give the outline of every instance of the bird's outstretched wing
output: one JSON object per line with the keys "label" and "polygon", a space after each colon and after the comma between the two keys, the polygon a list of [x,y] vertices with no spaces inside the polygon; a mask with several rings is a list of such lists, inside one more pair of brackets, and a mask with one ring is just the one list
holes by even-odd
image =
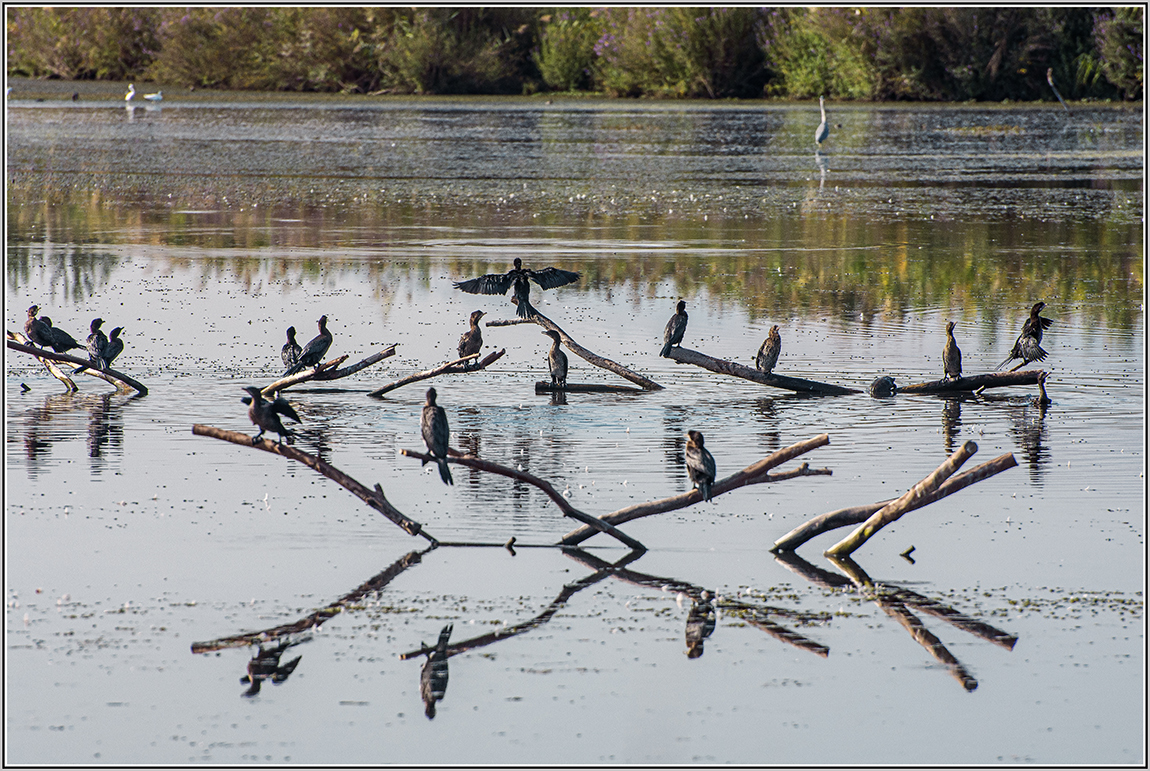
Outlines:
{"label": "bird's outstretched wing", "polygon": [[454,283],[454,287],[473,294],[505,294],[512,284],[513,276],[509,274],[488,274],[464,281]]}
{"label": "bird's outstretched wing", "polygon": [[577,281],[580,277],[580,273],[552,267],[548,267],[541,270],[535,271],[530,271],[529,275],[538,285],[544,289],[548,289],[562,286]]}
{"label": "bird's outstretched wing", "polygon": [[297,413],[287,400],[282,397],[278,397],[270,403],[272,412],[281,414],[291,419],[297,423],[301,422]]}
{"label": "bird's outstretched wing", "polygon": [[1051,319],[1044,317],[1039,317],[1039,321],[1041,322],[1042,329],[1046,329],[1050,327],[1053,323]]}

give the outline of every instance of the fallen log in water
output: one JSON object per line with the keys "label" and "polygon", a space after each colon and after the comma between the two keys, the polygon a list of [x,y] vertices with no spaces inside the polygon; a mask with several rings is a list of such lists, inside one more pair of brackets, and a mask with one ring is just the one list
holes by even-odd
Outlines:
{"label": "fallen log in water", "polygon": [[463,363],[479,357],[478,353],[467,356],[409,376],[393,382],[369,393],[368,396],[379,398],[389,392],[409,384],[445,374],[463,374],[481,371],[504,355],[507,349],[502,349],[491,353],[473,367],[464,367]]}
{"label": "fallen log in water", "polygon": [[767,374],[753,368],[734,362],[715,358],[694,350],[680,347],[671,347],[668,357],[680,363],[692,364],[717,373],[741,378],[769,386],[801,393],[832,395],[842,395],[860,393],[858,390],[831,384],[774,374]]}
{"label": "fallen log in water", "polygon": [[952,379],[942,379],[935,381],[916,384],[898,388],[897,394],[931,394],[971,392],[982,389],[1011,386],[1032,385],[1038,384],[1046,374],[1044,370],[1026,370],[1013,372],[999,372]]}
{"label": "fallen log in water", "polygon": [[39,359],[57,379],[61,380],[71,391],[79,391],[73,380],[48,362],[56,362],[69,363],[89,367],[83,373],[106,381],[119,388],[127,386],[135,390],[143,396],[148,394],[148,388],[126,375],[110,368],[99,370],[91,368],[90,360],[38,348],[28,343],[17,341],[26,338],[18,333],[8,332],[7,348],[30,354]]}
{"label": "fallen log in water", "polygon": [[[805,464],[794,470],[777,474],[767,473],[773,468],[795,457],[829,443],[829,435],[822,434],[782,449],[730,476],[715,482],[710,489],[712,498],[746,485],[780,481],[801,476],[832,475],[831,469],[811,469]],[[703,496],[696,488],[685,493],[656,501],[634,505],[600,517],[601,521],[616,525],[644,517],[675,510],[700,502]],[[561,544],[571,546],[581,543],[597,532],[586,525],[565,535],[561,540]]]}
{"label": "fallen log in water", "polygon": [[409,534],[422,536],[434,545],[438,545],[438,541],[424,531],[419,523],[410,519],[392,506],[385,496],[379,484],[372,490],[319,458],[285,444],[262,439],[253,444],[252,437],[245,433],[225,430],[195,423],[192,428],[192,434],[214,438],[280,455],[304,464],[344,487]]}
{"label": "fallen log in water", "polygon": [[280,379],[262,388],[262,393],[266,396],[302,382],[315,381],[329,381],[343,378],[375,364],[382,360],[395,355],[396,344],[392,344],[387,348],[369,356],[357,363],[340,369],[335,369],[349,357],[345,355],[321,364],[314,370],[307,372],[301,372]]}
{"label": "fallen log in water", "polygon": [[[842,527],[854,525],[864,522],[894,500],[842,509],[815,517],[796,528],[775,542],[770,551],[777,553],[793,551],[803,544],[822,533]],[[1007,453],[967,471],[949,478],[933,492],[912,501],[905,511],[911,511],[941,499],[970,485],[1018,465],[1012,453]]]}
{"label": "fallen log in water", "polygon": [[600,356],[584,348],[576,342],[562,329],[547,317],[536,311],[535,315],[528,319],[514,319],[490,321],[485,324],[489,327],[513,325],[523,323],[535,323],[547,329],[558,333],[564,345],[573,353],[601,368],[606,369],[638,385],[646,390],[661,390],[663,386],[615,362]]}

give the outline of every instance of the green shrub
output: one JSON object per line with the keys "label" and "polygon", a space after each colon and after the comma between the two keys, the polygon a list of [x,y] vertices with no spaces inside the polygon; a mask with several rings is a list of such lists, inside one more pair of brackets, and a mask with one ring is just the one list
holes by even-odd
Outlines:
{"label": "green shrub", "polygon": [[538,49],[532,55],[544,82],[551,89],[570,91],[592,87],[595,61],[595,45],[603,30],[602,14],[598,11],[584,8],[571,8],[556,11],[541,18],[543,25],[540,32]]}
{"label": "green shrub", "polygon": [[768,93],[798,99],[826,95],[833,98],[854,99],[871,99],[877,89],[878,74],[873,64],[873,53],[853,10],[825,8],[811,10],[799,8],[795,9],[775,9],[765,17],[759,33],[759,40],[774,76],[768,87]]}
{"label": "green shrub", "polygon": [[1117,88],[1125,99],[1131,100],[1143,98],[1143,43],[1144,7],[1120,7],[1097,14],[1094,29],[1094,37],[1102,71],[1109,82]]}
{"label": "green shrub", "polygon": [[8,8],[6,21],[9,51],[8,72],[14,75],[71,79],[129,79],[141,74],[151,61],[160,45],[157,36],[160,13],[158,9],[144,8],[84,7],[76,8],[50,7],[46,8]]}

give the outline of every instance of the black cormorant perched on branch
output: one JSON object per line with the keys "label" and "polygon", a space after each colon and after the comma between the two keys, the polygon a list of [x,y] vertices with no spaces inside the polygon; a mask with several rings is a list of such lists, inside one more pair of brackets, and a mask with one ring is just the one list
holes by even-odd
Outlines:
{"label": "black cormorant perched on branch", "polygon": [[688,440],[685,451],[685,461],[688,475],[693,484],[700,492],[705,501],[711,499],[711,486],[714,481],[716,473],[716,467],[714,459],[710,452],[704,447],[704,437],[700,432],[693,430],[688,430]]}
{"label": "black cormorant perched on branch", "polygon": [[552,338],[552,345],[548,354],[548,362],[552,387],[566,388],[568,368],[568,360],[566,355],[560,348],[561,338],[558,332],[553,330],[546,330],[542,333]]}
{"label": "black cormorant perched on branch", "polygon": [[686,302],[681,299],[677,305],[676,313],[667,322],[664,333],[664,345],[660,353],[660,357],[668,357],[672,346],[680,345],[687,327],[688,315],[685,310]]}
{"label": "black cormorant perched on branch", "polygon": [[71,374],[77,374],[91,366],[102,371],[107,368],[106,353],[109,338],[99,329],[104,320],[98,317],[90,322],[90,333],[86,340],[90,365],[81,365],[73,369]]}
{"label": "black cormorant perched on branch", "polygon": [[580,279],[580,273],[552,267],[548,267],[538,271],[522,268],[522,260],[516,256],[513,262],[513,269],[504,274],[488,274],[454,284],[455,287],[469,293],[478,294],[505,294],[509,288],[514,288],[513,301],[517,306],[517,316],[530,319],[536,312],[529,302],[530,285],[529,281],[534,281],[543,289],[556,288]]}
{"label": "black cormorant perched on branch", "polygon": [[[284,427],[279,416],[284,415],[299,424],[300,418],[285,398],[279,397],[272,401],[265,401],[261,391],[258,387],[250,386],[243,389],[250,394],[250,403],[248,414],[253,424],[260,428],[260,432],[251,438],[254,446],[262,437],[265,431],[271,430],[279,434],[281,444],[286,436],[286,444],[294,444],[294,438],[293,433]],[[249,399],[243,399],[246,403]]]}
{"label": "black cormorant perched on branch", "polygon": [[[450,432],[445,410],[436,404],[436,388],[430,387],[426,394],[426,405],[422,408],[421,419],[421,434],[429,453],[438,465],[441,478],[445,484],[453,485],[453,480],[446,459],[448,452]],[[427,461],[423,460],[420,465],[425,465]]]}
{"label": "black cormorant perched on branch", "polygon": [[72,349],[86,348],[78,342],[68,333],[61,329],[54,327],[50,318],[46,316],[41,316],[40,320],[47,328],[47,333],[50,338],[49,344],[56,353],[65,353]]}
{"label": "black cormorant perched on branch", "polygon": [[319,334],[306,345],[301,353],[297,362],[284,373],[284,377],[297,373],[305,367],[318,367],[331,345],[333,337],[327,326],[327,315],[322,315],[318,321]]}
{"label": "black cormorant perched on branch", "polygon": [[948,321],[946,328],[947,339],[944,348],[943,353],[944,375],[946,379],[957,379],[961,377],[962,370],[961,361],[961,352],[956,342],[953,332],[956,322]]}
{"label": "black cormorant perched on branch", "polygon": [[768,336],[761,345],[756,357],[756,368],[766,374],[770,375],[777,363],[781,350],[781,339],[778,325],[773,325],[770,330]]}
{"label": "black cormorant perched on branch", "polygon": [[296,340],[296,331],[294,326],[289,326],[286,331],[287,341],[281,349],[281,358],[287,371],[292,369],[299,361],[302,351],[301,347]]}
{"label": "black cormorant perched on branch", "polygon": [[[458,347],[459,358],[479,353],[482,348],[482,334],[478,323],[485,312],[477,309],[470,314],[468,331],[461,336]],[[475,367],[479,360],[472,360],[467,363],[466,367]]]}
{"label": "black cormorant perched on branch", "polygon": [[39,310],[39,306],[33,305],[27,311],[28,317],[24,325],[25,336],[34,344],[42,348],[50,347],[52,344],[52,338],[50,326],[45,324],[43,320],[36,317]]}

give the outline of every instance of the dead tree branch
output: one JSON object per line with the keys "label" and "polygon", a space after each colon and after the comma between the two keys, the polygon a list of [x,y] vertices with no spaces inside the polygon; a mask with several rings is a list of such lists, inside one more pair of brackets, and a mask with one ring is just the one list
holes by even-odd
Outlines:
{"label": "dead tree branch", "polygon": [[479,354],[474,354],[438,366],[432,369],[419,372],[386,385],[369,393],[368,396],[379,398],[389,392],[412,383],[446,374],[463,374],[481,371],[504,355],[507,349],[502,349],[491,353],[473,367],[464,367],[462,363],[478,358]]}
{"label": "dead tree branch", "polygon": [[[773,468],[793,458],[829,443],[829,435],[822,434],[783,449],[726,478],[716,481],[711,488],[712,498],[746,485],[779,481],[799,476],[832,475],[830,469],[809,469],[805,464],[798,469],[778,475],[767,473]],[[685,493],[656,501],[634,505],[600,517],[601,521],[617,525],[640,518],[686,507],[700,501],[702,496],[696,488]],[[560,541],[563,545],[573,546],[583,542],[595,534],[595,530],[585,526],[566,534]]]}
{"label": "dead tree branch", "polygon": [[954,379],[944,379],[916,384],[898,388],[897,394],[933,394],[971,392],[982,389],[1010,386],[1033,385],[1038,384],[1045,373],[1042,369],[1010,372],[998,372]]}
{"label": "dead tree branch", "polygon": [[69,355],[37,348],[29,344],[18,342],[15,336],[17,333],[8,332],[7,348],[14,350],[31,354],[43,362],[54,375],[73,391],[79,390],[71,379],[48,364],[48,361],[60,362],[86,366],[84,373],[104,380],[119,388],[127,386],[135,390],[142,396],[149,394],[147,388],[130,377],[110,368],[100,370],[92,369],[91,361]]}
{"label": "dead tree branch", "polygon": [[347,354],[322,364],[313,371],[301,372],[282,378],[263,388],[262,392],[265,396],[272,393],[277,392],[302,382],[315,381],[329,381],[343,378],[375,364],[382,360],[395,355],[396,343],[376,353],[369,356],[357,363],[341,369],[335,369],[347,359]]}
{"label": "dead tree branch", "polygon": [[424,531],[419,523],[408,518],[388,502],[380,486],[376,483],[374,491],[317,457],[287,445],[265,439],[252,443],[252,437],[244,433],[225,430],[195,423],[192,428],[193,435],[206,436],[280,455],[304,464],[344,487],[409,534],[422,536],[434,545],[438,545],[438,541]]}
{"label": "dead tree branch", "polygon": [[774,374],[767,374],[753,368],[734,362],[715,358],[694,350],[680,347],[672,347],[668,357],[680,363],[692,364],[717,373],[742,378],[765,385],[796,392],[827,395],[842,395],[861,393],[857,390],[831,384]]}
{"label": "dead tree branch", "polygon": [[535,315],[528,319],[516,319],[489,321],[486,325],[490,327],[512,325],[522,323],[535,323],[549,330],[558,332],[563,343],[570,351],[596,366],[608,370],[641,387],[645,390],[661,390],[663,386],[615,362],[600,356],[584,348],[572,339],[566,332],[547,317],[536,311]]}

